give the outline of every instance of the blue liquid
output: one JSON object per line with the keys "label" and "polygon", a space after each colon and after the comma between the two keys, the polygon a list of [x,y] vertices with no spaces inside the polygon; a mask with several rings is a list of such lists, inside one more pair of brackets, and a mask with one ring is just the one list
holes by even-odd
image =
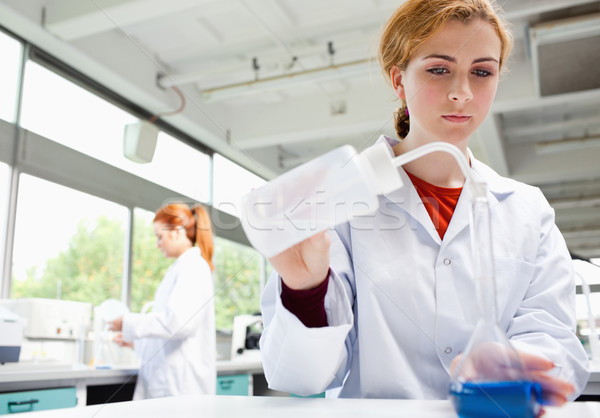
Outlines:
{"label": "blue liquid", "polygon": [[477,382],[452,383],[450,389],[450,397],[456,411],[461,418],[485,417],[494,418],[535,418],[540,411],[541,393],[541,386],[537,383],[526,381],[503,381],[501,382]]}

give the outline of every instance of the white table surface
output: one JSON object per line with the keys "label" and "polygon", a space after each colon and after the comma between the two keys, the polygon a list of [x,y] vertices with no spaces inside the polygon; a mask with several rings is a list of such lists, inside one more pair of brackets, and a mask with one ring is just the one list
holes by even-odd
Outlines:
{"label": "white table surface", "polygon": [[[277,418],[376,418],[380,417],[409,418],[457,418],[450,401],[383,400],[369,399],[284,398],[280,397],[207,396],[187,396],[89,406],[82,408],[75,408],[27,413],[22,417],[41,418],[69,418],[73,417],[84,418],[125,418],[138,417],[149,418],[170,417],[234,418],[238,417]],[[600,402],[578,402],[568,404],[560,408],[548,407],[543,418],[600,418]]]}
{"label": "white table surface", "polygon": [[[127,365],[104,369],[98,369],[84,365],[42,364],[8,363],[4,365],[0,365],[0,384],[21,382],[95,378],[112,377],[125,377],[136,375],[138,370],[136,365],[127,366]],[[243,373],[262,373],[262,364],[259,359],[250,358],[248,359],[239,359],[228,361],[217,361],[217,372],[220,374]]]}

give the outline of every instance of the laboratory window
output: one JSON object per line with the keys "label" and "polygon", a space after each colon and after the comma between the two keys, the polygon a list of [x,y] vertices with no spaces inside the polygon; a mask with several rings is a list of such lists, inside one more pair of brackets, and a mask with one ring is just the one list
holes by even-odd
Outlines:
{"label": "laboratory window", "polygon": [[217,328],[221,330],[231,330],[234,316],[245,314],[255,314],[260,312],[261,278],[261,265],[264,259],[257,251],[250,247],[217,237],[215,241],[215,251],[214,258],[216,271],[215,290],[215,299],[216,321]]}
{"label": "laboratory window", "polygon": [[241,197],[245,194],[265,184],[265,180],[218,154],[214,154],[213,185],[213,206],[221,211],[226,212],[241,219],[242,214],[240,206]]}
{"label": "laboratory window", "polygon": [[190,146],[163,132],[159,132],[153,158],[150,163],[142,164],[131,161],[123,155],[123,138],[125,126],[138,121],[134,116],[109,102],[33,61],[27,61],[25,73],[21,125],[25,128],[61,144],[174,191],[196,200],[205,202],[209,201],[210,171],[210,156]]}
{"label": "laboratory window", "polygon": [[273,267],[267,259],[265,257],[265,275],[263,284],[263,288],[266,284],[266,283],[270,277],[273,272]]}
{"label": "laboratory window", "polygon": [[0,65],[0,100],[0,118],[10,122],[14,122],[16,100],[22,50],[22,44],[0,31],[0,53],[2,57],[2,65]]}
{"label": "laboratory window", "polygon": [[6,235],[7,213],[9,201],[10,183],[10,168],[7,164],[0,162],[0,241],[0,272],[3,272],[3,264],[4,244]]}
{"label": "laboratory window", "polygon": [[154,212],[138,208],[134,208],[134,215],[132,253],[131,296],[130,310],[134,312],[141,312],[146,305],[154,300],[155,291],[173,260],[165,258],[156,245],[156,238],[153,229]]}
{"label": "laboratory window", "polygon": [[30,297],[53,298],[87,302],[97,305],[109,298],[120,299],[126,228],[129,210],[121,205],[26,174],[20,174],[19,181],[12,265],[11,298]]}

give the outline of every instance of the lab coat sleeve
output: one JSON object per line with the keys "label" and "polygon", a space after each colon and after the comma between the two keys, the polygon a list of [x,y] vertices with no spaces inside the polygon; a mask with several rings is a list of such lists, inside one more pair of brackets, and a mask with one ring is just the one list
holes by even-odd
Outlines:
{"label": "lab coat sleeve", "polygon": [[167,309],[146,314],[129,313],[123,316],[123,338],[127,341],[149,337],[171,339],[183,339],[194,333],[201,324],[202,310],[208,308],[210,299],[214,297],[210,269],[200,261],[196,259],[184,259],[178,267],[176,273],[176,282],[168,298]]}
{"label": "lab coat sleeve", "polygon": [[325,306],[329,327],[308,328],[293,314],[284,307],[281,301],[281,280],[276,271],[272,274],[262,296],[261,305],[264,327],[260,343],[264,371],[270,388],[300,395],[308,395],[320,393],[329,388],[340,387],[348,371],[354,338],[353,292],[347,276],[351,268],[348,254],[336,233],[329,232],[332,239],[331,256],[331,270],[325,302]]}
{"label": "lab coat sleeve", "polygon": [[533,264],[526,267],[534,273],[530,277],[529,287],[510,325],[507,334],[516,349],[543,356],[555,363],[557,367],[551,373],[574,384],[576,389],[571,399],[576,398],[583,390],[589,377],[588,362],[587,355],[575,333],[576,324],[575,307],[575,283],[571,259],[564,240],[554,221],[554,212],[540,192],[539,202],[541,202],[541,220],[539,241],[536,260]]}

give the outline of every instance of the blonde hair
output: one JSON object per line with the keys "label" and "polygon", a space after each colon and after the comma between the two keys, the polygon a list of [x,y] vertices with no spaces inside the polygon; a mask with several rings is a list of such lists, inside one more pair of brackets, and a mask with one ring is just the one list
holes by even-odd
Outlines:
{"label": "blonde hair", "polygon": [[[457,20],[461,22],[468,22],[479,19],[489,23],[493,27],[501,41],[500,69],[506,61],[512,49],[513,41],[512,35],[494,0],[408,0],[397,9],[384,26],[378,52],[378,59],[382,70],[387,80],[390,81],[390,71],[393,66],[397,66],[401,70],[405,69],[416,51],[425,41],[439,30],[450,20]],[[404,138],[408,134],[409,126],[409,116],[406,111],[406,103],[403,102],[401,107],[395,112],[395,128],[399,137]]]}

